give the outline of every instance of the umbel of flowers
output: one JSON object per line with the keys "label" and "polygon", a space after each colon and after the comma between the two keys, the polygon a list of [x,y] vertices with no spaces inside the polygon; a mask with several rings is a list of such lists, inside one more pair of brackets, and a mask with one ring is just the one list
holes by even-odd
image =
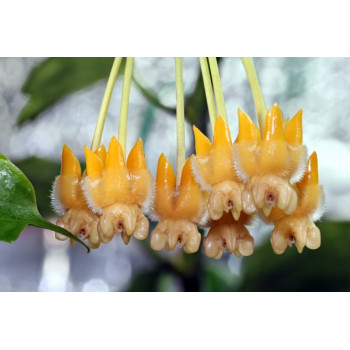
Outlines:
{"label": "umbel of flowers", "polygon": [[[132,236],[140,240],[147,238],[149,229],[149,218],[158,222],[150,237],[150,246],[156,250],[172,250],[177,246],[182,247],[187,254],[199,251],[202,236],[197,227],[202,227],[207,233],[203,240],[204,251],[208,257],[219,259],[225,251],[238,257],[251,255],[254,250],[254,239],[248,230],[255,217],[260,217],[265,223],[274,225],[270,241],[275,254],[281,254],[294,243],[301,254],[303,248],[317,249],[321,244],[320,231],[314,223],[322,215],[323,191],[318,182],[318,171],[317,156],[315,152],[308,158],[306,148],[303,144],[302,111],[297,112],[291,119],[284,119],[278,105],[274,104],[267,113],[259,128],[244,111],[238,110],[239,128],[237,136],[233,142],[225,117],[211,118],[213,129],[213,141],[209,140],[201,131],[194,126],[195,152],[185,162],[183,142],[183,167],[178,159],[177,175],[165,155],[161,154],[159,158],[156,179],[153,179],[147,167],[141,139],[137,141],[125,161],[125,134],[123,147],[115,136],[110,140],[108,153],[103,145],[95,150],[85,147],[86,169],[83,174],[78,160],[67,146],[63,147],[61,172],[54,182],[51,203],[60,217],[56,223],[78,237],[86,240],[91,248],[98,248],[100,244],[110,242],[114,235],[120,235],[127,245]],[[177,89],[183,82],[177,77]],[[56,233],[57,238],[62,240],[67,238]]]}
{"label": "umbel of flowers", "polygon": [[[147,169],[141,139],[139,139],[129,154],[126,165],[119,141],[112,137],[107,154],[104,145],[94,152],[85,146],[86,162],[86,170],[81,178],[80,164],[68,146],[63,146],[61,173],[55,180],[52,193],[52,202],[57,214],[63,216],[57,221],[57,225],[62,226],[80,238],[87,239],[90,248],[98,248],[101,242],[106,243],[112,240],[114,234],[120,235],[125,243],[129,243],[132,234],[137,239],[144,239],[148,236],[149,222],[142,212],[147,213],[151,201],[153,181],[151,174]],[[64,240],[68,237],[56,234],[56,238]]]}

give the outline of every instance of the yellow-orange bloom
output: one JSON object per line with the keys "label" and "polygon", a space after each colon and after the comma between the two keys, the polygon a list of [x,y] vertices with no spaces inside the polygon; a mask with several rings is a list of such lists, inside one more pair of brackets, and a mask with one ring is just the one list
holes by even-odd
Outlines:
{"label": "yellow-orange bloom", "polygon": [[[78,160],[68,146],[63,145],[61,169],[60,175],[56,179],[53,185],[52,197],[52,204],[57,214],[62,217],[57,221],[57,225],[62,227],[69,231],[76,236],[82,239],[87,239],[90,248],[96,248],[100,245],[100,241],[97,230],[98,216],[90,211],[85,202],[82,190],[80,186],[81,176],[81,168]],[[65,240],[69,238],[56,232],[56,238],[60,240]],[[102,146],[97,152],[104,152]],[[73,246],[76,242],[71,239],[70,242]]]}
{"label": "yellow-orange bloom", "polygon": [[259,129],[243,111],[239,110],[239,132],[234,147],[235,168],[240,178],[247,184],[242,194],[243,210],[248,214],[255,214],[260,208],[267,217],[273,208],[277,207],[287,214],[291,214],[295,211],[297,203],[297,194],[292,184],[299,180],[303,173],[305,165],[306,150],[302,143],[302,111],[298,112],[292,119],[283,121],[282,114],[279,106],[275,103],[266,116],[264,133],[261,139]]}
{"label": "yellow-orange bloom", "polygon": [[318,164],[316,151],[310,157],[307,163],[307,169],[301,181],[295,185],[299,195],[298,206],[293,214],[287,215],[276,208],[271,213],[268,219],[274,221],[275,227],[271,236],[271,242],[273,249],[276,254],[280,254],[284,252],[289,245],[295,244],[300,254],[305,246],[311,249],[315,249],[319,248],[321,241],[320,231],[313,221],[318,220],[322,213],[323,192],[321,187],[318,182]]}
{"label": "yellow-orange bloom", "polygon": [[210,192],[210,196],[208,204],[208,209],[209,215],[212,220],[218,220],[226,213],[231,212],[233,217],[238,220],[240,216],[242,208],[242,193],[244,185],[237,176],[234,167],[233,150],[229,127],[221,117],[216,120],[212,145],[210,140],[195,127],[193,127],[195,137],[196,155],[193,159],[192,163],[192,167],[196,180],[203,190]]}
{"label": "yellow-orange bloom", "polygon": [[175,175],[170,163],[163,153],[159,158],[157,172],[154,205],[154,219],[159,221],[156,227],[151,234],[151,247],[156,250],[166,249],[167,251],[173,250],[178,243],[182,247],[186,253],[195,253],[199,248],[201,237],[196,225],[205,222],[207,194],[200,189],[193,176],[191,169],[191,164],[192,156],[187,160],[183,168],[180,184],[177,189]]}
{"label": "yellow-orange bloom", "polygon": [[101,157],[85,146],[87,176],[82,180],[82,187],[85,198],[91,211],[101,216],[97,227],[101,242],[106,243],[112,240],[114,234],[121,234],[126,245],[130,240],[131,235],[138,239],[144,239],[148,236],[149,222],[142,211],[142,207],[146,211],[151,200],[152,194],[152,176],[146,167],[146,163],[141,139],[139,139],[129,154],[126,165],[121,146],[115,137],[111,138],[108,153]]}
{"label": "yellow-orange bloom", "polygon": [[211,228],[207,236],[203,239],[203,243],[206,255],[211,258],[220,259],[223,253],[227,251],[231,254],[235,254],[237,257],[248,256],[252,254],[254,249],[254,239],[249,232],[245,225],[249,223],[249,216],[243,212],[237,222],[230,214],[225,214],[217,221],[208,223],[211,227]]}

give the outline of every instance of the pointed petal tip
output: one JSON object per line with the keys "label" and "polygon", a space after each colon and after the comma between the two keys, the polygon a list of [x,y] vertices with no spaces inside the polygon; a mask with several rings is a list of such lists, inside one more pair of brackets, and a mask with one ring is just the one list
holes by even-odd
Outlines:
{"label": "pointed petal tip", "polygon": [[285,132],[286,141],[290,144],[294,146],[302,145],[303,141],[302,120],[302,110],[300,109],[287,124]]}
{"label": "pointed petal tip", "polygon": [[176,182],[175,174],[171,165],[171,164],[165,155],[162,153],[159,158],[158,162],[156,180],[156,184],[157,186],[161,185],[166,184],[171,187],[175,188]]}
{"label": "pointed petal tip", "polygon": [[96,155],[100,158],[104,165],[106,157],[107,153],[106,149],[104,145],[101,145],[95,152]]}
{"label": "pointed petal tip", "polygon": [[274,140],[283,140],[284,138],[283,127],[283,119],[282,112],[280,108],[276,102],[271,108],[267,114],[265,121],[265,126],[263,138],[266,141],[273,139]]}
{"label": "pointed petal tip", "polygon": [[300,185],[301,187],[311,185],[316,185],[319,183],[318,170],[318,162],[317,153],[313,152],[310,156],[307,162],[306,169],[306,171],[302,180],[301,181]]}
{"label": "pointed petal tip", "polygon": [[139,138],[131,150],[128,157],[127,162],[127,168],[130,170],[137,170],[146,169],[146,161],[144,152],[143,147],[142,139],[140,138]]}
{"label": "pointed petal tip", "polygon": [[193,126],[193,130],[195,139],[195,146],[196,154],[204,157],[209,155],[212,146],[210,141],[207,136],[202,133],[197,127]]}
{"label": "pointed petal tip", "polygon": [[314,184],[318,184],[319,183],[318,172],[318,160],[317,153],[314,151],[309,158],[307,166],[308,171],[310,174],[310,182]]}
{"label": "pointed petal tip", "polygon": [[111,139],[109,146],[108,152],[106,158],[105,166],[106,170],[111,169],[118,169],[125,168],[124,154],[121,146],[119,142],[114,135]]}
{"label": "pointed petal tip", "polygon": [[62,150],[61,167],[61,175],[67,175],[80,177],[81,175],[81,169],[79,161],[69,147],[65,144],[64,145]]}
{"label": "pointed petal tip", "polygon": [[191,163],[192,160],[194,156],[192,154],[186,161],[183,168],[181,176],[181,181],[180,185],[188,184],[191,183],[195,183],[192,172]]}
{"label": "pointed petal tip", "polygon": [[250,118],[246,113],[239,109],[238,111],[239,125],[239,130],[236,142],[249,141],[259,141],[260,139],[260,132],[258,127],[257,126]]}
{"label": "pointed petal tip", "polygon": [[86,146],[84,146],[85,155],[86,159],[86,168],[87,176],[90,177],[100,177],[102,176],[103,166],[102,160],[91,150]]}
{"label": "pointed petal tip", "polygon": [[218,117],[215,124],[213,142],[213,147],[217,146],[232,145],[231,137],[230,132],[228,126],[222,117]]}

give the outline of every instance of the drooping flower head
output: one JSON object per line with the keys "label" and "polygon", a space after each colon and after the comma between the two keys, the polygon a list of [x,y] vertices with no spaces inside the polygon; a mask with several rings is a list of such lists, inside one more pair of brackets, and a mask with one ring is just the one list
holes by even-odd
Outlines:
{"label": "drooping flower head", "polygon": [[126,244],[130,241],[131,234],[138,239],[145,239],[148,234],[149,224],[148,220],[142,212],[142,208],[146,210],[151,200],[152,194],[152,176],[146,167],[146,163],[141,139],[139,139],[129,154],[126,165],[121,146],[115,137],[112,137],[109,146],[108,152],[104,157],[100,157],[86,147],[85,148],[87,175],[82,182],[82,187],[85,198],[91,211],[99,215],[98,232],[102,242],[106,243],[112,240],[114,234],[120,234]]}
{"label": "drooping flower head", "polygon": [[166,249],[168,251],[174,249],[178,243],[182,247],[186,253],[195,253],[199,248],[201,236],[197,228],[197,224],[202,224],[206,221],[205,216],[206,210],[207,194],[200,189],[193,176],[191,169],[191,164],[192,156],[188,159],[183,167],[180,184],[177,189],[175,175],[170,163],[163,153],[159,158],[157,172],[153,215],[155,220],[159,221],[156,227],[151,234],[151,247],[156,250]]}
{"label": "drooping flower head", "polygon": [[237,257],[248,256],[252,254],[254,250],[254,239],[250,234],[245,225],[249,224],[251,218],[243,212],[237,222],[230,214],[225,213],[220,219],[209,223],[210,229],[207,236],[203,240],[204,249],[207,256],[216,259],[220,259],[223,253],[227,251],[231,254],[235,254]]}
{"label": "drooping flower head", "polygon": [[210,196],[208,204],[208,209],[209,215],[212,220],[218,220],[226,213],[231,212],[235,220],[238,220],[242,209],[242,203],[241,196],[244,186],[242,182],[237,176],[234,168],[233,151],[230,131],[227,125],[220,116],[216,121],[213,139],[213,143],[195,127],[193,128],[195,137],[196,155],[193,159],[192,163],[192,167],[196,180],[200,185],[202,189],[210,192]]}
{"label": "drooping flower head", "polygon": [[300,111],[290,120],[283,121],[282,114],[279,106],[275,103],[266,116],[264,133],[262,137],[259,129],[243,111],[239,110],[239,133],[234,145],[235,168],[239,176],[247,185],[242,194],[243,210],[248,214],[255,214],[260,208],[267,217],[273,208],[277,207],[287,214],[291,214],[296,209],[297,201],[297,194],[291,185],[301,177],[305,166],[306,150],[302,143],[302,112]]}
{"label": "drooping flower head", "polygon": [[202,189],[206,189],[209,193],[209,199],[207,205],[210,220],[207,224],[210,228],[208,234],[203,241],[204,249],[207,256],[218,259],[226,251],[239,257],[243,256],[252,255],[254,248],[254,240],[245,226],[252,220],[248,215],[242,212],[242,193],[245,186],[243,182],[237,175],[234,166],[234,162],[233,147],[229,128],[223,119],[219,117],[216,121],[214,130],[213,143],[195,127],[194,128],[196,155],[193,159],[192,166],[197,181],[200,185]]}
{"label": "drooping flower head", "polygon": [[[79,162],[68,146],[64,145],[62,152],[61,174],[56,178],[54,183],[51,198],[52,206],[56,212],[61,218],[57,220],[57,225],[62,227],[69,231],[76,236],[82,239],[87,239],[90,248],[98,248],[100,241],[97,230],[98,216],[91,211],[86,204],[83,193],[80,186],[81,176],[81,167]],[[56,232],[56,238],[60,240],[65,240],[69,238]],[[103,145],[95,152],[98,154],[105,152]],[[75,241],[71,239],[71,244],[74,245]]]}
{"label": "drooping flower head", "polygon": [[295,244],[300,254],[305,246],[311,249],[315,249],[319,248],[321,241],[320,231],[313,221],[317,221],[321,216],[323,212],[323,191],[318,182],[318,162],[316,152],[313,152],[309,158],[307,165],[307,169],[301,181],[295,185],[296,190],[299,194],[298,204],[296,209],[291,215],[287,215],[276,208],[271,213],[269,219],[273,221],[275,226],[271,236],[271,242],[273,249],[276,254],[280,254],[284,252],[289,245]]}

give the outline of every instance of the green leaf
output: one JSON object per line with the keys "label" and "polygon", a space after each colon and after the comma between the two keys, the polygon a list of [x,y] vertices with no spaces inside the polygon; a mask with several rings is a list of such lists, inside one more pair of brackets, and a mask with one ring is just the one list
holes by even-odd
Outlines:
{"label": "green leaf", "polygon": [[143,87],[141,83],[134,77],[133,78],[133,82],[135,85],[139,90],[143,96],[147,99],[150,104],[174,115],[176,114],[176,109],[174,108],[168,107],[162,104],[157,96],[150,91],[150,90]]}
{"label": "green leaf", "polygon": [[51,202],[49,194],[52,189],[52,184],[57,176],[60,172],[61,163],[54,161],[35,157],[31,157],[19,161],[13,162],[27,177],[32,184],[35,189],[37,205],[39,211],[44,217],[46,216],[53,215],[53,210],[50,203]]}
{"label": "green leaf", "polygon": [[11,243],[17,239],[22,231],[29,225],[35,226],[52,230],[62,234],[82,244],[90,251],[87,245],[66,230],[47,221],[41,216],[37,208],[35,194],[33,186],[23,173],[2,154],[0,152],[0,240]]}
{"label": "green leaf", "polygon": [[[69,58],[61,57],[59,58],[50,58],[42,62],[40,65],[33,69],[22,89],[25,94],[29,94],[30,98],[20,113],[17,123],[20,125],[27,121],[35,119],[39,114],[51,106],[61,98],[90,85],[101,79],[108,77],[113,63],[113,58],[94,57],[92,58],[81,58],[75,57]],[[119,71],[122,72],[122,66]]]}

